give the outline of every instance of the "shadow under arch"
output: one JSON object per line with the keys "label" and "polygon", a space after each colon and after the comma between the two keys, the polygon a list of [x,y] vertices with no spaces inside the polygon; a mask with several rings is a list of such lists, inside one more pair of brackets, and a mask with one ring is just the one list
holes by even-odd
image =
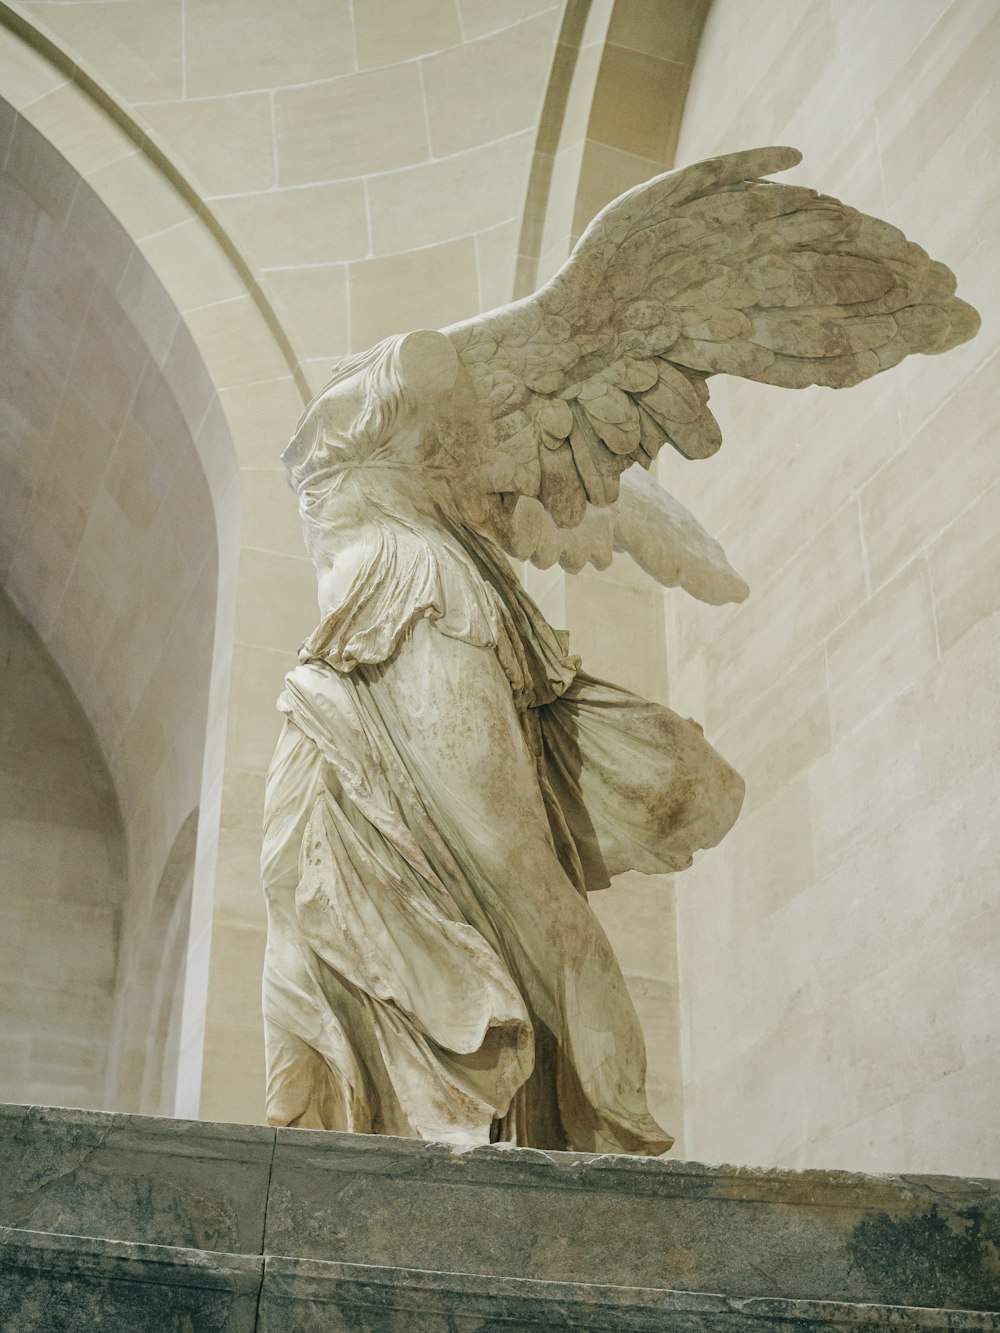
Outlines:
{"label": "shadow under arch", "polygon": [[167,1115],[173,1114],[178,1062],[180,1057],[184,975],[195,868],[199,808],[192,809],[177,831],[138,936],[132,942],[120,981],[120,1002],[116,1012],[106,1084],[106,1099],[110,1105],[126,1100],[142,1114]]}
{"label": "shadow under arch", "polygon": [[[239,469],[234,441],[217,389],[217,369],[204,357],[167,285],[95,184],[94,161],[137,165],[141,154],[123,140],[119,125],[95,104],[83,135],[69,125],[45,132],[31,119],[46,91],[62,86],[50,63],[26,46],[13,67],[18,77],[8,95],[0,72],[0,159],[5,225],[0,243],[0,294],[6,311],[0,377],[0,581],[66,675],[98,738],[121,805],[128,845],[128,887],[123,912],[121,976],[181,829],[197,828],[191,901],[182,934],[185,953],[211,917],[241,533]],[[194,1034],[204,1020],[208,973],[187,967],[182,1010]],[[174,185],[146,177],[146,212],[162,207],[166,225],[177,212]],[[143,1093],[141,1076],[131,1089],[108,1087],[112,1105],[133,1110]],[[231,258],[219,249],[218,264],[230,271]],[[192,808],[203,810],[201,821],[189,826]],[[287,375],[279,346],[274,355]]]}
{"label": "shadow under arch", "polygon": [[536,139],[519,242],[514,298],[526,297],[558,270],[586,226],[606,204],[630,188],[672,167],[691,74],[711,0],[666,0],[654,5],[635,0],[567,0]]}

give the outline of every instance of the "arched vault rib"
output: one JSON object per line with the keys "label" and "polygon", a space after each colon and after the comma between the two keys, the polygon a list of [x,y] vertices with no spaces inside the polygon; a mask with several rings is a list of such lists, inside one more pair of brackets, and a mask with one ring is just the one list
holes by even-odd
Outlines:
{"label": "arched vault rib", "polygon": [[63,49],[44,25],[30,18],[5,0],[0,0],[0,22],[59,70],[94,102],[137,147],[196,214],[239,275],[275,341],[305,403],[310,399],[311,392],[287,333],[275,309],[238,244],[215,210],[207,203],[192,176],[165,147],[160,138],[139,124],[106,82]]}

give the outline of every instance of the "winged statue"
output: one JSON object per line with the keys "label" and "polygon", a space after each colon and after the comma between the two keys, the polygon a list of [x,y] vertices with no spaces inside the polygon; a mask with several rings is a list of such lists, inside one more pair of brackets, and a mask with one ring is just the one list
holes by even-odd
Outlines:
{"label": "winged statue", "polygon": [[624,550],[655,579],[711,603],[741,600],[748,591],[716,542],[648,470],[664,442],[693,461],[715,453],[722,436],[709,407],[709,378],[722,373],[789,388],[854,386],[914,353],[940,353],[974,336],[979,316],[955,295],[954,275],[892,226],[811,189],[766,179],[800,162],[799,152],[780,146],[730,154],[661,175],[614,200],[591,224],[562,270],[533,296],[444,329],[395,336],[340,364],[305,412],[283,457],[317,574],[322,621],[302,647],[278,704],[285,718],[267,782],[262,869],[269,919],[264,988],[269,1123],[401,1135],[468,1145],[501,1141],[546,1148],[660,1154],[673,1142],[647,1110],[643,1038],[618,965],[586,898],[621,871],[676,872],[723,837],[738,816],[744,783],[693,722],[591,676],[524,591],[509,557],[574,571]]}

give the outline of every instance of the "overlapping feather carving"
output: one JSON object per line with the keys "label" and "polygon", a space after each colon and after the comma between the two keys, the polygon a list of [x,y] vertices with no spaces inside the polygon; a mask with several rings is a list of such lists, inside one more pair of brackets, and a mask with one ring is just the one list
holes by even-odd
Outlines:
{"label": "overlapping feather carving", "polygon": [[665,441],[689,459],[705,458],[719,448],[722,433],[708,406],[708,376],[725,373],[788,388],[853,386],[914,353],[941,352],[972,337],[980,324],[976,311],[955,296],[955,277],[894,227],[810,189],[762,179],[800,162],[797,150],[779,147],[730,154],[662,175],[624,194],[597,216],[558,275],[531,297],[444,330],[454,345],[493,426],[493,452],[484,486],[494,497],[497,519],[512,512],[513,496],[535,497],[559,528],[578,528],[592,507],[615,504],[623,471],[637,461],[647,467]]}

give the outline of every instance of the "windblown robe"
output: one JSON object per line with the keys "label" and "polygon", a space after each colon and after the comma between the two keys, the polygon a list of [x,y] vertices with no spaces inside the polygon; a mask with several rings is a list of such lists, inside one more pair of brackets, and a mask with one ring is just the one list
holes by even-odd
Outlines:
{"label": "windblown robe", "polygon": [[[585,896],[628,868],[653,873],[683,869],[696,848],[714,845],[736,819],[743,784],[692,723],[582,672],[490,540],[442,511],[413,523],[406,505],[388,506],[381,498],[351,530],[351,580],[303,649],[278,704],[286,718],[268,779],[262,873],[270,918],[264,987],[269,1123],[415,1136],[466,1144],[502,1139],[540,1147],[660,1154],[673,1142],[646,1110],[643,1039],[619,967]],[[341,498],[361,507],[357,474],[340,482]]]}

